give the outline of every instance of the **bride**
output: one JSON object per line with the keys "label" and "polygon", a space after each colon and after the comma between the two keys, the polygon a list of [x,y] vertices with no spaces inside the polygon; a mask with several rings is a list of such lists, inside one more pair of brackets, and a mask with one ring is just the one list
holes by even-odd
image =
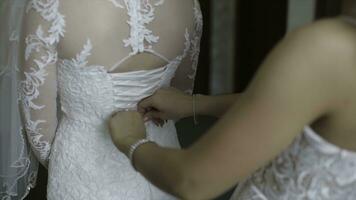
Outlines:
{"label": "bride", "polygon": [[[129,160],[117,150],[111,140],[105,122],[114,111],[127,110],[135,110],[139,101],[151,95],[159,88],[172,86],[188,93],[192,92],[193,84],[197,65],[202,27],[202,17],[198,1],[194,0],[47,0],[7,1],[1,5],[19,13],[23,10],[23,23],[21,15],[14,18],[21,24],[17,29],[23,31],[7,33],[10,39],[5,43],[10,47],[19,47],[18,65],[11,63],[1,68],[3,76],[11,74],[17,66],[20,79],[17,85],[22,125],[27,138],[18,138],[24,149],[26,139],[32,148],[23,157],[29,161],[32,151],[41,164],[49,168],[47,195],[48,200],[72,200],[146,199],[175,199],[151,184],[131,167]],[[0,191],[1,199],[19,199],[26,195],[26,191],[15,192],[21,188],[30,187],[35,183],[36,167],[33,161],[22,165],[23,174],[17,174],[7,179],[6,187]],[[146,123],[149,138],[166,147],[179,148],[174,122],[170,121],[162,126],[157,126],[152,122]],[[14,58],[15,52],[7,52],[7,56]],[[9,144],[13,149],[19,148]],[[8,18],[15,17],[10,13]],[[15,182],[24,179],[21,183]]]}

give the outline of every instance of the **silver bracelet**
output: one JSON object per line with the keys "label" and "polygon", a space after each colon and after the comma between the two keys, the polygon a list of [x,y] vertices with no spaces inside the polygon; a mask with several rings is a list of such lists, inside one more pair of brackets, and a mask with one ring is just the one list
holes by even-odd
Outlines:
{"label": "silver bracelet", "polygon": [[154,142],[147,139],[141,139],[139,140],[135,143],[131,145],[128,153],[128,157],[133,167],[136,169],[134,165],[133,157],[134,153],[138,147],[144,144],[152,142]]}
{"label": "silver bracelet", "polygon": [[192,104],[193,108],[193,114],[194,124],[197,125],[198,123],[196,115],[196,94],[194,94],[192,95],[193,99],[193,106]]}

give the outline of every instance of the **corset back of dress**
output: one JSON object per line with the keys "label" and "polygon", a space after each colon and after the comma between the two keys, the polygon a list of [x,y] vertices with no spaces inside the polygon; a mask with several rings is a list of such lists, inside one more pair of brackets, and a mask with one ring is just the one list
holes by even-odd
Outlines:
{"label": "corset back of dress", "polygon": [[135,110],[139,101],[153,94],[159,88],[169,86],[170,82],[179,63],[173,62],[163,67],[152,70],[146,70],[118,73],[108,73],[103,66],[77,67],[75,63],[69,60],[62,60],[58,70],[59,93],[61,104],[61,109],[63,116],[73,120],[85,122],[92,125],[103,123],[114,111],[127,110],[125,109]]}

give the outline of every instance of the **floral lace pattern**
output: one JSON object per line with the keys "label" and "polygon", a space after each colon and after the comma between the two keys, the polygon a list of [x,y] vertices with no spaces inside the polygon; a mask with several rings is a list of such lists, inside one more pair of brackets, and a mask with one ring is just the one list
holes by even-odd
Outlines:
{"label": "floral lace pattern", "polygon": [[306,127],[303,133],[295,140],[291,146],[267,166],[258,171],[244,183],[237,188],[232,199],[266,200],[268,199],[281,200],[350,200],[356,197],[356,173],[356,154],[339,148],[327,142],[314,132],[310,127]]}
{"label": "floral lace pattern", "polygon": [[[200,43],[203,31],[203,18],[198,0],[194,0],[194,22],[195,30],[191,40],[191,43],[190,58],[192,62],[192,67],[193,71],[192,74],[187,74],[188,78],[192,80],[195,79],[196,74],[197,70],[200,52]],[[194,84],[194,80],[190,88],[192,88],[184,92],[191,94],[193,93]]]}
{"label": "floral lace pattern", "polygon": [[27,12],[33,9],[37,12],[47,21],[51,24],[49,30],[45,32],[40,24],[36,32],[27,36],[26,39],[25,60],[28,61],[32,53],[43,51],[43,56],[39,59],[35,59],[33,62],[36,66],[25,66],[30,69],[24,73],[24,80],[20,81],[19,94],[20,100],[23,105],[23,110],[25,119],[25,124],[26,132],[30,138],[30,142],[35,151],[39,153],[40,159],[47,163],[48,160],[51,146],[49,142],[42,139],[43,137],[39,125],[46,122],[46,120],[40,119],[32,119],[31,110],[42,110],[46,105],[38,105],[33,102],[40,96],[39,86],[44,85],[46,76],[47,76],[46,69],[50,64],[55,64],[57,60],[57,52],[52,46],[53,44],[58,43],[61,36],[64,36],[64,25],[65,27],[64,17],[58,12],[59,0],[32,0],[28,2]]}
{"label": "floral lace pattern", "polygon": [[[59,0],[30,0],[28,4],[27,11],[28,12],[32,9],[33,9],[40,14],[43,18],[44,19],[51,23],[50,27],[47,34],[49,36],[45,37],[41,37],[46,44],[50,44],[51,45],[59,42],[60,38],[64,36],[65,29],[65,22],[64,17],[59,11]],[[41,26],[39,26],[39,29],[41,29]]]}
{"label": "floral lace pattern", "polygon": [[[26,131],[32,147],[38,154],[41,160],[49,163],[48,199],[52,200],[81,199],[167,199],[176,199],[152,185],[139,174],[133,170],[126,157],[119,152],[111,142],[105,122],[113,111],[128,108],[135,109],[138,101],[154,93],[158,88],[170,86],[172,79],[184,60],[189,60],[193,64],[186,67],[191,67],[194,73],[185,75],[190,81],[194,79],[199,53],[200,40],[202,29],[202,17],[198,1],[194,1],[194,30],[185,29],[185,45],[181,53],[172,59],[165,59],[168,63],[163,67],[152,70],[121,73],[110,73],[102,65],[89,65],[88,60],[93,48],[92,41],[88,38],[81,51],[75,57],[67,59],[58,57],[56,46],[65,33],[65,17],[59,12],[60,0],[29,0],[27,12],[34,11],[40,15],[45,23],[50,27],[40,24],[35,32],[26,36],[25,60],[30,65],[24,66],[27,70],[23,72],[24,78],[20,83],[19,91],[24,113]],[[165,58],[153,50],[153,46],[159,42],[159,36],[146,27],[155,19],[155,9],[163,4],[166,0],[108,0],[117,8],[126,9],[129,20],[130,33],[128,37],[123,39],[123,45],[131,49],[130,56],[143,52],[149,52]],[[40,126],[45,124],[54,123],[51,119],[36,117],[33,112],[45,112],[48,105],[35,101],[46,95],[47,78],[51,66],[57,66],[56,70],[62,117],[55,133],[47,133]],[[164,127],[160,128],[150,123],[146,124],[148,137],[161,145],[176,148],[180,147],[173,122],[168,122]],[[48,141],[48,134],[56,137],[55,141]],[[87,146],[94,147],[88,150]]]}
{"label": "floral lace pattern", "polygon": [[[117,0],[109,0],[117,7],[122,8],[126,8],[129,16],[128,24],[130,25],[131,29],[129,38],[124,40],[125,47],[131,47],[132,49],[131,55],[134,55],[140,52],[148,51],[152,51],[152,47],[151,44],[158,42],[159,38],[158,36],[154,35],[152,31],[145,27],[154,20],[155,13],[155,6],[163,5],[164,0],[155,1],[153,6],[150,0],[143,0],[145,1],[137,0],[123,0],[120,2]],[[149,43],[149,46],[146,46],[145,43]]]}
{"label": "floral lace pattern", "polygon": [[[81,51],[74,59],[60,59],[58,71],[59,93],[61,97],[61,109],[64,114],[51,152],[51,161],[49,166],[48,199],[103,199],[108,200],[125,199],[159,199],[170,200],[175,198],[163,192],[151,184],[132,168],[129,161],[112,143],[106,125],[106,120],[114,110],[130,108],[134,110],[140,100],[152,94],[159,88],[169,86],[170,81],[181,61],[187,54],[190,48],[190,42],[189,34],[186,34],[186,44],[183,52],[165,67],[146,71],[137,71],[121,73],[108,73],[103,66],[93,65],[87,65],[87,59],[90,54],[92,47],[89,39]],[[171,121],[161,128],[150,122],[146,124],[148,138],[163,146],[174,148],[180,148],[174,125]],[[87,148],[88,144],[96,148],[92,149]]]}

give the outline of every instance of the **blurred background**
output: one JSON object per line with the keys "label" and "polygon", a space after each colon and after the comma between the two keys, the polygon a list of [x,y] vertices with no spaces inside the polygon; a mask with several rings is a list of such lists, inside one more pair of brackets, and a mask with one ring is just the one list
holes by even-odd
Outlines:
{"label": "blurred background", "polygon": [[[201,46],[200,62],[199,64],[194,92],[204,94],[222,94],[236,92],[242,92],[246,87],[261,63],[267,54],[286,33],[302,25],[317,19],[334,16],[340,14],[341,4],[340,0],[275,0],[271,1],[251,0],[200,0],[204,18],[204,31]],[[216,119],[208,117],[198,116],[199,125],[194,125],[193,119],[188,118],[182,120],[177,123],[177,128],[182,146],[187,147],[202,135],[209,127],[213,125]],[[36,188],[32,190],[26,200],[44,200],[46,195],[47,173],[44,168],[40,168],[38,180]],[[230,191],[218,198],[218,200],[230,199],[231,191]]]}

